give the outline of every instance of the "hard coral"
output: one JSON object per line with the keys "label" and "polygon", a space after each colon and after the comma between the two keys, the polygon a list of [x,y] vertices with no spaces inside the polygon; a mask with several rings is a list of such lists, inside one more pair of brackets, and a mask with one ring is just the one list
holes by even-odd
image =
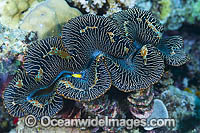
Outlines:
{"label": "hard coral", "polygon": [[19,22],[24,16],[24,12],[26,12],[32,5],[33,4],[37,2],[37,0],[5,0],[1,1],[2,8],[1,13],[1,21],[2,23],[7,25],[11,27],[12,28],[17,28]]}
{"label": "hard coral", "polygon": [[39,4],[28,13],[24,18],[20,24],[19,28],[28,31],[35,31],[38,33],[38,37],[41,39],[43,39],[46,37],[51,36],[55,36],[59,35],[62,25],[72,18],[78,16],[82,14],[77,10],[78,9],[72,8],[63,0],[59,0],[59,2],[56,1],[58,0],[48,0],[43,2],[42,2]]}
{"label": "hard coral", "polygon": [[[152,119],[165,119],[169,118],[167,109],[163,102],[162,101],[158,99],[154,99],[153,111],[151,115],[150,114],[150,118],[149,116],[147,120],[148,124]],[[152,127],[148,126],[143,129],[147,130],[151,130],[155,128],[159,128],[157,127]],[[175,125],[175,122],[174,123]]]}

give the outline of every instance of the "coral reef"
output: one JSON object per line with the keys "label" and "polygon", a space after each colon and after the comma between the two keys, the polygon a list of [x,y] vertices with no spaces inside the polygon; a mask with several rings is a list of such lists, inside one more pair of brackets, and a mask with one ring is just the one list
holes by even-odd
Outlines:
{"label": "coral reef", "polygon": [[176,30],[180,28],[184,22],[190,23],[191,24],[198,23],[199,19],[199,5],[200,1],[198,0],[189,0],[185,1],[181,0],[163,0],[160,2],[162,3],[158,2],[160,4],[155,3],[154,3],[152,8],[151,10],[155,15],[156,13],[159,19],[164,21],[161,21],[161,23],[165,24],[167,29],[170,30]]}
{"label": "coral reef", "polygon": [[146,0],[99,0],[95,1],[89,0],[90,1],[84,0],[66,0],[68,3],[76,7],[77,7],[82,10],[82,12],[86,13],[102,15],[106,16],[106,17],[113,14],[114,13],[120,11],[124,9],[133,8],[135,6],[136,6],[142,9],[146,10],[150,10],[152,3],[150,1]]}
{"label": "coral reef", "polygon": [[[27,44],[28,41],[32,40],[32,41],[36,39],[36,35],[32,32],[33,33],[29,33],[18,29],[11,29],[7,27],[0,24],[0,73],[7,73],[14,74],[17,68],[16,66],[21,66],[20,61],[22,64],[23,52],[25,52]],[[15,62],[14,64],[12,63]]]}
{"label": "coral reef", "polygon": [[[110,0],[108,1],[109,5],[108,11],[105,12],[107,13],[103,15],[105,16],[109,16],[116,12],[121,11],[119,10],[123,10],[120,8],[120,4],[118,2],[117,4],[115,0]],[[127,0],[127,2],[128,2],[128,1]],[[134,1],[133,2],[134,4]]]}
{"label": "coral reef", "polygon": [[[24,53],[23,53],[25,50],[28,42],[32,41],[37,39],[36,34],[32,32],[28,33],[18,29],[11,29],[7,27],[0,24],[0,96],[2,97],[2,93],[12,79],[15,74],[17,69],[22,66]],[[0,99],[1,109],[0,116],[0,120],[2,124],[0,127],[0,132],[9,132],[10,128],[13,128],[16,124],[13,119],[14,118],[9,117],[6,110],[5,109],[2,105],[3,105],[2,99],[1,97]]]}
{"label": "coral reef", "polygon": [[200,72],[200,46],[199,48],[200,41],[198,40],[193,40],[189,39],[191,40],[187,40],[184,42],[188,45],[185,45],[185,49],[187,50],[191,57],[191,61],[188,65],[188,68],[191,73],[196,73]]}
{"label": "coral reef", "polygon": [[[55,0],[45,0],[47,1],[41,0],[2,0],[0,3],[1,8],[0,12],[1,16],[0,18],[0,22],[5,25],[15,29],[20,28],[29,32],[33,31],[37,32],[39,38],[42,39],[48,36],[57,36],[60,34],[61,28],[63,25],[65,23],[70,19],[77,16],[81,15],[81,12],[74,8],[72,8],[64,1],[66,0],[61,0],[58,2]],[[42,19],[38,19],[39,16]]]}
{"label": "coral reef", "polygon": [[96,14],[97,14],[97,9],[104,7],[103,6],[106,2],[106,0],[99,0],[95,1],[89,0],[90,1],[82,0],[76,0],[74,1],[70,0],[66,0],[70,3],[72,3],[73,2],[75,6],[80,7],[78,8],[82,7],[87,13]]}
{"label": "coral reef", "polygon": [[[19,26],[21,30],[22,29],[28,31],[33,31],[37,32],[39,38],[42,39],[49,36],[58,36],[60,33],[62,25],[72,18],[78,16],[82,14],[77,10],[78,9],[72,8],[63,0],[59,0],[59,2],[58,2],[55,0],[48,0],[38,4],[37,6],[30,10],[30,11],[23,19]],[[40,19],[37,18],[39,17]]]}
{"label": "coral reef", "polygon": [[[39,38],[44,40],[33,42],[38,36],[34,33],[16,29],[14,30],[4,26],[0,25],[0,96],[5,95],[5,88],[11,95],[7,94],[8,98],[7,109],[3,108],[3,99],[0,98],[0,132],[8,132],[12,128],[11,132],[104,132],[132,132],[136,133],[145,132],[149,133],[168,132],[190,132],[195,133],[200,132],[200,104],[200,75],[200,49],[199,26],[200,0],[159,0],[155,1],[149,0],[98,0],[94,1],[90,0],[49,0],[49,3],[41,2],[45,0],[0,0],[0,22],[13,28],[18,28],[20,24],[26,23],[26,31],[36,30]],[[39,111],[35,114],[38,118],[46,114],[56,118],[74,118],[101,117],[133,119],[138,118],[148,118],[159,110],[153,109],[154,103],[154,99],[161,99],[168,110],[169,118],[175,118],[177,127],[162,127],[151,129],[151,131],[143,131],[148,127],[135,127],[131,130],[126,127],[105,127],[69,128],[51,127],[45,128],[38,124],[33,128],[26,127],[24,123],[24,118],[10,117],[7,111],[12,115],[18,105],[25,110],[26,114],[32,114],[34,109]],[[72,29],[77,26],[71,23],[67,30],[68,36],[63,39],[53,37],[45,39],[48,36],[65,36],[60,34],[63,25],[73,16],[79,16],[81,11],[84,14],[89,13],[104,16],[110,18],[114,21],[111,25],[117,24],[116,28],[122,31],[118,37],[115,36],[117,32],[106,30],[100,34],[87,19],[80,19],[86,23],[84,24],[77,22],[81,28]],[[106,53],[105,47],[96,49],[92,46],[87,46],[96,38],[96,33],[99,33],[96,42],[102,42],[111,44],[122,36],[126,36],[124,40],[128,39],[131,47],[127,45],[123,48],[118,46],[112,49],[119,49],[131,54],[125,57],[112,57],[113,52]],[[38,86],[31,89],[26,87],[18,88],[16,86],[20,87],[20,83],[28,84],[19,80],[16,85],[14,81],[19,78],[33,81],[31,82]],[[135,6],[145,10],[142,14],[151,11],[153,15],[149,14],[143,18],[140,14],[131,15],[135,11],[125,10]],[[94,85],[92,81],[98,81],[108,77],[115,81],[113,83],[108,80],[100,91],[94,90],[100,86]],[[50,104],[56,103],[53,97],[55,90],[63,97],[63,101],[58,100],[63,106],[52,107]],[[29,72],[23,77],[19,77],[25,73],[16,72],[18,68]],[[147,70],[152,70],[150,63],[155,64],[154,68],[158,67],[161,70],[155,69],[152,73]],[[73,99],[74,104],[65,103],[66,99]],[[71,42],[74,37],[77,38],[72,47]],[[44,111],[48,106],[52,112]],[[93,20],[93,23],[101,23],[102,21]],[[63,72],[64,67],[72,69]],[[20,94],[20,90],[24,91],[25,96]],[[14,98],[15,96],[20,97],[21,101]],[[80,50],[72,51],[75,47]],[[158,22],[154,21],[154,17],[158,19]],[[154,78],[148,78],[148,74]],[[69,46],[64,47],[66,42]],[[189,60],[188,55],[190,55],[190,61],[186,63]],[[158,83],[154,84],[153,79]],[[79,37],[75,35],[81,33]],[[76,43],[80,43],[77,48]],[[182,66],[180,67],[171,67],[171,66]],[[44,94],[49,94],[45,98]],[[95,65],[101,65],[96,68]],[[79,93],[80,89],[84,90]],[[65,2],[69,3],[69,7]],[[158,108],[162,108],[161,104]],[[138,87],[139,89],[132,90]],[[77,111],[76,106],[79,106]]]}
{"label": "coral reef", "polygon": [[158,2],[160,6],[161,10],[160,8],[161,11],[160,12],[160,19],[162,20],[166,19],[169,15],[171,11],[171,1],[169,0],[162,0]]}
{"label": "coral reef", "polygon": [[[57,118],[62,109],[67,108],[64,101],[69,99],[75,102],[83,104],[86,111],[100,117],[107,116],[111,118],[126,118],[126,114],[130,113],[131,117],[142,118],[156,118],[161,117],[154,112],[164,112],[163,119],[168,117],[166,109],[163,103],[157,99],[153,101],[155,93],[154,89],[152,85],[158,82],[161,78],[164,72],[165,65],[178,66],[185,64],[189,59],[183,48],[183,39],[179,36],[163,37],[164,28],[162,24],[153,16],[151,12],[142,10],[138,8],[133,8],[115,13],[108,17],[92,15],[84,15],[71,19],[63,26],[61,37],[51,37],[33,42],[27,48],[24,59],[23,68],[20,68],[3,93],[4,105],[10,115],[14,117],[23,117],[30,114],[34,115],[38,120],[43,116],[48,116],[53,117],[57,114]],[[125,99],[129,108],[125,112],[119,105],[119,101],[107,98],[107,91],[112,90],[113,86],[119,91],[127,95]],[[120,131],[124,130],[124,127],[117,128],[104,127],[103,130],[111,132]],[[46,1],[42,4],[50,4],[50,1]],[[51,19],[56,23],[60,19]],[[35,9],[44,9],[37,6]],[[96,5],[101,5],[97,1]],[[47,12],[47,6],[44,10]],[[47,36],[43,34],[42,38]],[[67,112],[67,116],[71,114]],[[32,11],[28,16],[31,16]]]}
{"label": "coral reef", "polygon": [[191,24],[198,23],[200,19],[198,14],[200,10],[199,5],[200,1],[198,0],[160,0],[156,1],[144,0],[106,0],[108,1],[102,0],[95,1],[77,0],[67,0],[67,2],[74,6],[79,8],[82,12],[87,13],[98,14],[107,16],[111,15],[111,14],[119,11],[122,10],[134,7],[138,7],[144,10],[150,11],[159,19],[162,24],[164,24],[166,29],[171,30],[176,30],[180,28],[184,22],[190,23]]}
{"label": "coral reef", "polygon": [[182,120],[186,117],[195,116],[195,100],[196,96],[195,95],[181,90],[173,86],[169,86],[167,90],[162,93],[160,99],[165,103],[166,107],[169,112],[169,118],[173,118],[176,119],[176,127],[172,130],[177,130],[180,125],[181,120]]}

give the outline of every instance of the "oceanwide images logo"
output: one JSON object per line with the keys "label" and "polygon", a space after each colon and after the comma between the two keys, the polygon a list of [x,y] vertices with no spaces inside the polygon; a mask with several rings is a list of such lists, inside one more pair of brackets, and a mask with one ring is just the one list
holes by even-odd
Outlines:
{"label": "oceanwide images logo", "polygon": [[[97,115],[95,118],[91,118],[89,115],[87,119],[61,119],[51,118],[48,116],[43,116],[40,121],[41,126],[46,127],[52,126],[53,127],[125,127],[128,129],[133,129],[133,127],[137,127],[139,126],[146,127],[150,126],[152,127],[171,126],[175,127],[175,120],[173,119],[152,119],[147,125],[147,120],[145,119],[113,119],[106,116],[103,118],[99,118]],[[37,120],[33,115],[29,115],[25,117],[25,125],[28,127],[33,127],[37,125]]]}

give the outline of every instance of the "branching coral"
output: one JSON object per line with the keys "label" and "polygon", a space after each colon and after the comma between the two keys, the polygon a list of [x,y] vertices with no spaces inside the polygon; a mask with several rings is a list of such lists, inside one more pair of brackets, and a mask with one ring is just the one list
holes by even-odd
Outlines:
{"label": "branching coral", "polygon": [[[62,98],[75,100],[76,101],[87,102],[96,99],[106,93],[111,87],[111,85],[116,86],[117,89],[124,92],[133,92],[127,99],[131,104],[131,111],[133,115],[146,117],[150,115],[152,111],[152,101],[154,95],[151,88],[153,84],[159,81],[164,71],[164,60],[167,64],[174,65],[181,65],[187,61],[182,55],[186,56],[182,50],[182,41],[177,37],[173,37],[162,41],[163,26],[159,22],[150,12],[144,11],[137,8],[133,8],[128,10],[113,14],[111,18],[93,15],[84,15],[71,19],[63,28],[61,38],[52,37],[32,43],[26,52],[24,66],[25,70],[20,70],[16,75],[4,92],[4,104],[10,114],[17,117],[21,117],[26,114],[34,114],[38,119],[45,115],[52,117],[62,108]],[[174,57],[169,54],[172,49]],[[136,107],[141,105],[141,109]]]}
{"label": "branching coral", "polygon": [[99,14],[101,9],[101,11],[103,11],[104,16],[108,16],[123,9],[130,8],[134,7],[136,5],[137,1],[138,0],[94,0],[96,1],[90,0],[66,0],[70,3],[79,8],[81,8],[86,12],[92,14]]}
{"label": "branching coral", "polygon": [[84,8],[86,12],[93,14],[97,14],[97,10],[98,8],[102,8],[102,7],[106,2],[106,0],[98,0],[94,1],[90,0],[66,0],[69,2],[73,2],[76,6],[80,7],[81,5],[83,9]]}

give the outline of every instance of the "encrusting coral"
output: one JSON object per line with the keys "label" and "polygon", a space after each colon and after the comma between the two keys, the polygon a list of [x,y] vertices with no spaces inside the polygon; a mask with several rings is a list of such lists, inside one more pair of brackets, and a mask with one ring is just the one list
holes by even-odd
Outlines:
{"label": "encrusting coral", "polygon": [[[72,19],[63,26],[61,38],[52,37],[31,43],[25,55],[24,70],[20,69],[3,93],[4,104],[10,114],[15,117],[23,117],[24,115],[31,114],[35,115],[38,119],[45,115],[52,117],[62,109],[63,98],[74,100],[80,102],[89,102],[105,94],[111,87],[111,85],[116,87],[120,91],[125,92],[131,92],[126,101],[130,102],[130,112],[135,116],[141,118],[146,118],[151,115],[152,111],[153,100],[154,94],[152,90],[152,85],[159,81],[164,72],[165,63],[174,66],[178,66],[186,63],[188,59],[182,48],[183,44],[182,38],[175,36],[167,38],[162,38],[163,27],[155,17],[150,12],[135,8],[115,13],[109,17],[98,16],[94,15],[83,15]],[[136,107],[141,106],[141,108]]]}

